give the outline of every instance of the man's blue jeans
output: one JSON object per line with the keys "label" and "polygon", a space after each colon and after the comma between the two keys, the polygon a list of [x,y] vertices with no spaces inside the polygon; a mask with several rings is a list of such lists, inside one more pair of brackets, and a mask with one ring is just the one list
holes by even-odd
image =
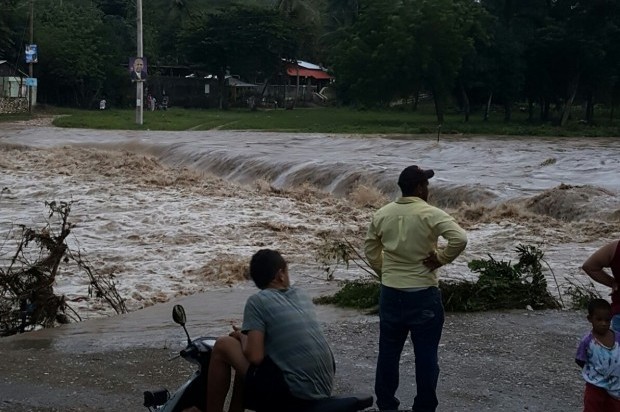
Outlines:
{"label": "man's blue jeans", "polygon": [[415,371],[417,392],[412,409],[415,412],[434,412],[438,404],[436,389],[439,375],[438,348],[444,321],[444,312],[440,290],[434,287],[414,292],[408,292],[382,285],[380,295],[380,328],[379,351],[376,374],[375,389],[379,410],[397,410],[401,402],[395,397],[399,382],[399,363],[403,347],[408,335],[410,334],[414,349],[415,359]]}

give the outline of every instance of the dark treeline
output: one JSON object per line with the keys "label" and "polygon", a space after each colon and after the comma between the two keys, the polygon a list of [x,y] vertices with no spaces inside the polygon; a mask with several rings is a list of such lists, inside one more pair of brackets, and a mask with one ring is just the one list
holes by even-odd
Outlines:
{"label": "dark treeline", "polygon": [[[492,106],[502,106],[505,120],[509,121],[515,108],[528,111],[530,120],[566,122],[574,105],[582,105],[585,122],[593,123],[596,103],[607,106],[611,114],[620,90],[620,2],[612,0],[251,0],[233,2],[226,0],[143,0],[144,48],[151,75],[155,67],[184,66],[201,73],[214,73],[222,83],[226,73],[240,75],[244,80],[263,84],[274,80],[282,70],[281,59],[301,59],[321,64],[332,69],[340,102],[361,107],[386,107],[400,101],[416,107],[419,96],[432,95],[440,124],[449,105],[458,106],[466,120],[474,109],[483,112]],[[104,95],[112,104],[131,106],[133,97],[127,70],[128,58],[136,54],[136,1],[118,0],[34,0],[34,41],[39,47],[39,61],[35,68],[40,102],[78,107],[92,107]],[[23,56],[25,44],[29,42],[29,0],[0,0],[0,57],[27,72]]]}

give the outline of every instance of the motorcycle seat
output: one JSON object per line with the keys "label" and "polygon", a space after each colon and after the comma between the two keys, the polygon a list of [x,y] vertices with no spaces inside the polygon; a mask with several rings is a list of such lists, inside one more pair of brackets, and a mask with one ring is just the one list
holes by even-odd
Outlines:
{"label": "motorcycle seat", "polygon": [[372,395],[340,395],[338,396],[334,396],[314,402],[302,411],[297,412],[356,412],[367,408],[373,405],[374,400]]}

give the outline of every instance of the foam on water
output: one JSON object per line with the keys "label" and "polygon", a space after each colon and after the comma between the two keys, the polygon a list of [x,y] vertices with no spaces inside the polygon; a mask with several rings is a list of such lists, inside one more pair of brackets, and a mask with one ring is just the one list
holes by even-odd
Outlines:
{"label": "foam on water", "polygon": [[[540,245],[556,275],[563,279],[584,278],[579,268],[584,259],[602,243],[620,236],[620,178],[620,146],[615,139],[534,139],[461,138],[435,142],[420,138],[405,140],[376,138],[241,132],[129,132],[7,127],[0,130],[0,188],[0,229],[3,240],[17,223],[39,227],[46,222],[45,200],[74,200],[70,219],[76,226],[69,241],[72,247],[79,247],[92,263],[104,273],[114,273],[117,286],[132,310],[201,290],[222,286],[253,287],[242,279],[244,263],[260,247],[278,247],[290,259],[293,279],[298,283],[326,281],[315,256],[325,234],[346,238],[360,248],[372,211],[396,195],[395,180],[402,167],[414,163],[435,169],[436,177],[431,180],[431,202],[449,210],[468,231],[470,242],[462,258],[441,269],[441,276],[455,279],[472,278],[466,263],[475,258],[515,259],[514,249],[519,243]],[[110,313],[101,302],[87,296],[88,281],[69,266],[57,277],[57,291],[64,293],[85,318]],[[339,269],[336,276],[352,278],[364,276],[364,272],[353,266],[348,270]]]}

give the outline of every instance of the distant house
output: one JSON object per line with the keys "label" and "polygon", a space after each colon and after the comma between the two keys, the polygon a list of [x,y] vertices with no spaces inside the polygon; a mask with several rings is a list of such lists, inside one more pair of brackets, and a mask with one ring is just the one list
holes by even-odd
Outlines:
{"label": "distant house", "polygon": [[[15,67],[5,60],[0,60],[0,113],[14,113],[28,110],[28,88],[26,85],[26,79],[29,76]],[[34,85],[32,92],[33,105],[36,104],[37,89]]]}
{"label": "distant house", "polygon": [[311,63],[299,60],[295,63],[289,62],[285,62],[285,68],[289,84],[297,84],[309,86],[316,86],[319,90],[328,85],[329,85],[333,78],[327,71],[326,69],[321,66]]}
{"label": "distant house", "polygon": [[255,95],[259,91],[260,87],[256,84],[244,82],[234,76],[226,75],[226,84],[229,88],[230,92],[229,98],[230,102],[233,106],[245,106],[247,103],[247,99]]}
{"label": "distant house", "polygon": [[313,102],[318,103],[325,103],[327,99],[321,92],[334,80],[333,76],[328,73],[326,69],[322,66],[300,60],[293,62],[283,60],[283,71],[264,89],[263,98],[271,101],[275,101],[280,107],[284,104],[288,106],[291,101],[303,103]]}

